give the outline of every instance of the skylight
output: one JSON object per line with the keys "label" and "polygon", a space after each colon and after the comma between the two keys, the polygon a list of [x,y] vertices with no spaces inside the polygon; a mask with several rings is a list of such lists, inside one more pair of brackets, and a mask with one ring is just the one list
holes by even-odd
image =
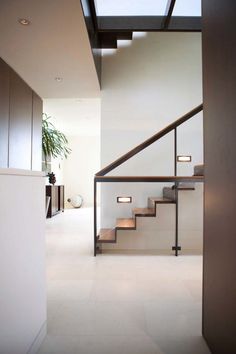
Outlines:
{"label": "skylight", "polygon": [[201,0],[176,0],[172,16],[201,16]]}
{"label": "skylight", "polygon": [[163,16],[165,13],[167,2],[167,0],[120,0],[116,1],[110,0],[95,0],[96,10],[98,16]]}
{"label": "skylight", "polygon": [[[166,11],[168,0],[104,0],[95,0],[96,11],[98,16],[164,16]],[[177,0],[174,7],[173,16],[201,16],[201,0]]]}

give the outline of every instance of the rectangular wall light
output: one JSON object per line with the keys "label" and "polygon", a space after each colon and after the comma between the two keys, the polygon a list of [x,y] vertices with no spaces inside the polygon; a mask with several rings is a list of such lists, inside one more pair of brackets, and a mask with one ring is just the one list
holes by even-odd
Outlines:
{"label": "rectangular wall light", "polygon": [[191,162],[191,156],[189,155],[178,155],[177,157],[177,161],[180,162]]}
{"label": "rectangular wall light", "polygon": [[117,197],[117,203],[132,203],[132,197]]}

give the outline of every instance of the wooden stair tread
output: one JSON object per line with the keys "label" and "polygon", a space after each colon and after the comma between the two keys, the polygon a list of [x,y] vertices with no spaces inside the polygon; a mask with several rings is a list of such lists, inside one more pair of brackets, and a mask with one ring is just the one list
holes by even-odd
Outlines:
{"label": "wooden stair tread", "polygon": [[152,202],[158,204],[170,204],[175,203],[175,201],[167,198],[155,197],[149,197],[148,199]]}
{"label": "wooden stair tread", "polygon": [[155,209],[153,208],[134,208],[133,211],[133,215],[138,216],[155,216]]}
{"label": "wooden stair tread", "polygon": [[135,219],[131,218],[120,218],[116,220],[116,228],[119,229],[135,229]]}
{"label": "wooden stair tread", "polygon": [[97,241],[99,243],[115,243],[116,241],[116,236],[115,229],[101,229],[99,232],[98,238]]}
{"label": "wooden stair tread", "polygon": [[[179,190],[195,190],[195,183],[189,182],[190,183],[186,182],[181,182],[180,184],[179,182],[178,189]],[[175,184],[172,188],[173,189],[175,188]]]}

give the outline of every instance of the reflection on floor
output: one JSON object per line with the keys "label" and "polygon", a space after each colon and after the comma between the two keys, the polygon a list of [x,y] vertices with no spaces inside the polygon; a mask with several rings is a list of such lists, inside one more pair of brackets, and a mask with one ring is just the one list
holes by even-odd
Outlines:
{"label": "reflection on floor", "polygon": [[92,255],[93,239],[93,218],[92,209],[88,208],[66,210],[64,214],[58,215],[47,221],[47,271],[48,293],[48,334],[38,353],[77,354],[206,354],[210,353],[201,335],[201,282],[202,256],[181,256],[177,258],[169,255],[137,254],[108,254],[98,255],[95,259]]}

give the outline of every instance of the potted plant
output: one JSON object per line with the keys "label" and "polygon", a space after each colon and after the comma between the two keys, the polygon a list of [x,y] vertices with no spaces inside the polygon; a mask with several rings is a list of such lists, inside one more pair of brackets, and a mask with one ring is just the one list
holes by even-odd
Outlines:
{"label": "potted plant", "polygon": [[50,120],[52,118],[43,112],[42,127],[42,148],[45,164],[46,169],[47,168],[48,163],[51,159],[52,158],[59,158],[57,157],[66,158],[71,153],[71,149],[66,145],[68,145],[68,141],[65,135],[61,132],[55,128],[55,127]]}

